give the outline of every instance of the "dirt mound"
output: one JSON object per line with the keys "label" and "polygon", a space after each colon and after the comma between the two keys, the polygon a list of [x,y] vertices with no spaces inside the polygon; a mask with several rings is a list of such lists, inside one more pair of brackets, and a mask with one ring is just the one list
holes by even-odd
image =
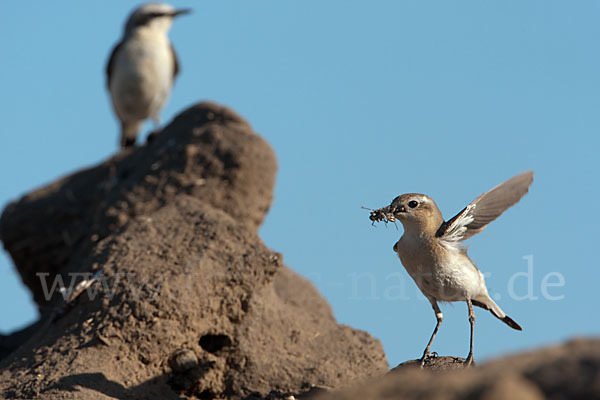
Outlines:
{"label": "dirt mound", "polygon": [[505,399],[541,400],[546,398],[553,399],[600,399],[600,339],[577,339],[562,345],[507,357],[473,368],[455,368],[455,363],[452,357],[439,357],[439,364],[445,364],[447,370],[443,372],[434,372],[407,365],[393,370],[385,376],[338,393],[327,393],[317,399],[322,400],[405,399],[437,399],[441,400],[470,399],[500,400]]}
{"label": "dirt mound", "polygon": [[[336,387],[360,378],[384,373],[388,367],[380,343],[365,333],[336,323],[329,306],[312,285],[283,265],[281,255],[266,248],[256,232],[271,202],[276,163],[271,148],[243,121],[228,109],[205,103],[185,111],[148,145],[119,155],[96,167],[80,172],[34,192],[7,208],[0,222],[2,238],[24,280],[28,283],[44,310],[42,321],[19,336],[26,341],[0,363],[0,393],[4,398],[75,399],[121,398],[126,399],[242,398],[264,397],[271,391],[301,393],[316,385]],[[37,271],[49,272],[48,287],[56,274],[67,283],[75,273],[80,278],[101,271],[98,281],[66,307],[60,294],[45,302]]]}
{"label": "dirt mound", "polygon": [[131,219],[141,215],[147,215],[169,203],[181,194],[191,195],[216,208],[224,211],[252,230],[257,230],[271,204],[277,166],[275,155],[269,145],[253,132],[249,124],[231,110],[211,103],[201,103],[181,113],[149,144],[114,156],[98,166],[81,171],[34,191],[8,206],[0,218],[0,238],[14,261],[23,281],[33,293],[35,301],[42,306],[46,303],[37,273],[49,273],[50,281],[56,272],[63,270],[73,259],[87,255],[98,241],[121,228]]}

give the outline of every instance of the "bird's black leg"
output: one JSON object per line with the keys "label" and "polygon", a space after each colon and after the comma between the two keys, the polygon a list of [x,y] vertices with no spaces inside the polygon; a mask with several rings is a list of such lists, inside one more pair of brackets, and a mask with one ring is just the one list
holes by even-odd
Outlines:
{"label": "bird's black leg", "polygon": [[438,306],[436,301],[432,299],[429,299],[436,315],[437,322],[434,330],[422,356],[420,360],[421,369],[424,365],[425,361],[430,354],[431,346],[440,326],[443,321],[443,315],[441,311]]}
{"label": "bird's black leg", "polygon": [[467,301],[469,319],[470,325],[470,348],[469,353],[465,362],[466,366],[470,366],[473,362],[473,342],[474,332],[475,316],[471,300],[467,298],[466,303]]}

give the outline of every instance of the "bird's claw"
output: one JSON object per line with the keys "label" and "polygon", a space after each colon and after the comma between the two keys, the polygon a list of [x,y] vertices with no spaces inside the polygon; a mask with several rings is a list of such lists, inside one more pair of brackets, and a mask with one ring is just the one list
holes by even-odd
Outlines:
{"label": "bird's claw", "polygon": [[473,366],[474,358],[472,354],[469,354],[466,360],[464,361],[465,367],[469,367]]}
{"label": "bird's claw", "polygon": [[424,353],[420,360],[420,367],[423,368],[425,364],[425,362],[431,359],[434,359],[438,357],[438,353],[436,352],[426,352],[428,353]]}

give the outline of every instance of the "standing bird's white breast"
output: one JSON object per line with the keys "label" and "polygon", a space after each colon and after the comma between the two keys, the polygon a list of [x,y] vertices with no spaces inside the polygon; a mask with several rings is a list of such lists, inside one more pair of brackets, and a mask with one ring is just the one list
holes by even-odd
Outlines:
{"label": "standing bird's white breast", "polygon": [[175,67],[170,43],[167,37],[159,32],[147,30],[137,32],[121,45],[115,56],[113,73],[109,88],[116,113],[122,121],[142,121],[150,117],[158,120],[158,113],[166,102],[173,83]]}
{"label": "standing bird's white breast", "polygon": [[459,248],[444,249],[439,246],[434,238],[427,239],[423,237],[408,235],[404,235],[395,247],[395,248],[404,267],[423,293],[440,301],[461,301],[479,296],[483,292],[487,293],[483,276],[470,260],[465,251]]}

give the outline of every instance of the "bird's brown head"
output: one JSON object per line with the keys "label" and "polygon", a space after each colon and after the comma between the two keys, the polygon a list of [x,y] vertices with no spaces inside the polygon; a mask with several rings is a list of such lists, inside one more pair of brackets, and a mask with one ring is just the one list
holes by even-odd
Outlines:
{"label": "bird's brown head", "polygon": [[370,218],[373,222],[383,221],[388,222],[397,220],[401,222],[407,232],[413,231],[421,233],[430,233],[434,234],[443,222],[443,218],[439,209],[434,201],[426,195],[415,193],[409,193],[398,196],[394,199],[390,205],[381,209],[372,211]]}

